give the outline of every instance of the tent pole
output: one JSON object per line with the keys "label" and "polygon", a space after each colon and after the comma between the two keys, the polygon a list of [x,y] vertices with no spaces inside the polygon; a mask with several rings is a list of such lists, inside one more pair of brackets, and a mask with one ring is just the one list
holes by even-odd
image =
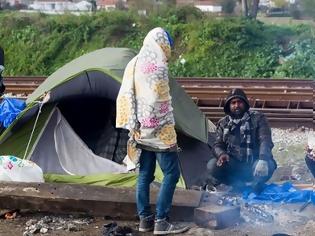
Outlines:
{"label": "tent pole", "polygon": [[35,129],[38,121],[39,116],[41,112],[42,107],[44,103],[43,102],[39,102],[40,104],[38,113],[36,118],[35,121],[30,137],[28,143],[24,154],[23,159],[25,159],[30,145]]}

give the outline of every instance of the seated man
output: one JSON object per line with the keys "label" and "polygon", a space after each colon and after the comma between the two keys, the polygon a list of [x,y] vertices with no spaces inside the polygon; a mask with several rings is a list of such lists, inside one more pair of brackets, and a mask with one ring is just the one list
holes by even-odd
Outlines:
{"label": "seated man", "polygon": [[308,138],[308,144],[306,150],[306,154],[305,161],[314,178],[315,178],[315,136],[313,135]]}
{"label": "seated man", "polygon": [[256,192],[260,192],[264,184],[272,175],[277,166],[272,154],[273,144],[271,134],[271,130],[267,120],[262,113],[255,111],[249,111],[250,106],[246,95],[242,89],[233,89],[227,97],[224,107],[225,117],[218,122],[216,132],[216,140],[213,147],[215,158],[211,159],[207,164],[208,174],[207,179],[208,187],[216,186],[221,183],[233,186],[235,190],[240,190],[247,182],[251,182],[252,186]]}

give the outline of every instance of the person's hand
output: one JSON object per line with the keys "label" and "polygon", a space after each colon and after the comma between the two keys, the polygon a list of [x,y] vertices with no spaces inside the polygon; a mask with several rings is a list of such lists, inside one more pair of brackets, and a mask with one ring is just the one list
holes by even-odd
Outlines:
{"label": "person's hand", "polygon": [[229,162],[230,157],[228,157],[230,156],[226,154],[222,154],[217,161],[216,165],[219,167],[223,165],[225,162]]}
{"label": "person's hand", "polygon": [[258,160],[258,161],[255,167],[253,175],[256,176],[263,177],[268,175],[268,162],[264,160]]}

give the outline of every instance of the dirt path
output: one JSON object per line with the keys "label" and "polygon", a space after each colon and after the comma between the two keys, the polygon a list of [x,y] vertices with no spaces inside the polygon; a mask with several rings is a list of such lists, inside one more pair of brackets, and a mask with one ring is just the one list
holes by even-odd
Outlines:
{"label": "dirt path", "polygon": [[[224,236],[228,235],[253,236],[269,236],[279,234],[286,235],[311,236],[315,235],[315,205],[310,205],[301,212],[298,211],[300,205],[288,204],[284,205],[278,204],[274,205],[270,204],[264,204],[263,209],[272,215],[274,219],[272,222],[263,222],[253,218],[249,217],[233,227],[222,230],[211,230],[198,227],[192,223],[187,223],[192,227],[189,231],[181,235],[197,235]],[[101,217],[96,218],[67,216],[57,216],[49,214],[29,213],[24,212],[17,214],[17,217],[11,220],[4,219],[0,219],[0,236],[30,236],[34,235],[75,236],[101,236],[103,225],[112,222]],[[274,155],[278,163],[278,169],[273,177],[273,181],[288,180],[294,182],[311,182],[313,179],[306,167],[304,161],[304,147],[307,141],[307,133],[298,131],[284,131],[274,130],[273,135],[273,139],[275,144]],[[117,222],[119,226],[129,226],[133,231],[133,235],[152,235],[152,233],[141,234],[137,232],[137,227],[136,222],[126,222],[121,221]],[[33,228],[39,223],[45,230],[40,233],[40,229]],[[33,234],[24,232],[35,230]]]}

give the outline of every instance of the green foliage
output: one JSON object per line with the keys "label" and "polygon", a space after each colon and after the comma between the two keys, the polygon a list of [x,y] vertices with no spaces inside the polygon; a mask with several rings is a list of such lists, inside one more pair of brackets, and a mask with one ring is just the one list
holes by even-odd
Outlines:
{"label": "green foliage", "polygon": [[[268,41],[269,40],[262,24],[255,21],[232,19],[217,21],[206,21],[200,24],[196,34],[192,35],[186,42],[185,48],[187,49],[178,61],[170,68],[175,75],[192,76],[223,76],[268,77],[272,76],[275,69],[280,51],[272,40]],[[179,63],[185,58],[185,64]]]}
{"label": "green foliage", "polygon": [[275,76],[280,77],[285,77],[308,78],[315,78],[315,39],[306,39],[301,41],[292,43],[290,46],[292,53],[287,56],[283,58],[283,62],[281,66],[277,68],[275,72]]}
{"label": "green foliage", "polygon": [[213,76],[254,77],[270,77],[277,76],[309,78],[314,76],[314,28],[310,26],[290,26],[282,27],[265,25],[258,21],[237,18],[219,19],[212,18],[205,15],[197,9],[188,6],[183,8],[171,8],[161,10],[158,15],[154,13],[148,16],[140,16],[130,11],[98,12],[92,15],[75,16],[71,15],[49,16],[41,14],[0,13],[0,45],[5,49],[6,57],[6,75],[49,75],[69,61],[88,52],[105,47],[127,47],[139,50],[145,36],[150,29],[160,26],[168,30],[174,38],[175,46],[170,63],[170,72],[175,76]]}
{"label": "green foliage", "polygon": [[170,9],[172,10],[168,13],[171,14],[176,18],[176,21],[173,21],[173,23],[187,23],[198,20],[202,20],[204,17],[204,15],[199,9],[192,6],[185,6],[177,8]]}

